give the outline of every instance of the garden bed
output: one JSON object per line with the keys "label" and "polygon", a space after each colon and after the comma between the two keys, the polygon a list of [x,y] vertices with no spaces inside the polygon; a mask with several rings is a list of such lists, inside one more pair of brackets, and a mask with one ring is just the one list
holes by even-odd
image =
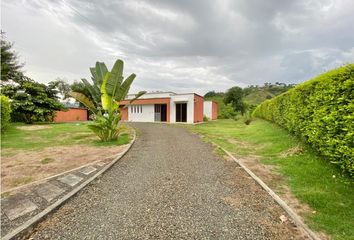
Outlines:
{"label": "garden bed", "polygon": [[51,124],[29,125],[16,124],[12,125],[8,131],[2,135],[1,150],[1,187],[3,192],[37,181],[74,169],[87,164],[113,157],[125,149],[122,145],[129,143],[131,138],[131,132],[129,128],[121,136],[118,140],[114,142],[102,143],[87,127],[87,123],[65,123],[61,124]]}

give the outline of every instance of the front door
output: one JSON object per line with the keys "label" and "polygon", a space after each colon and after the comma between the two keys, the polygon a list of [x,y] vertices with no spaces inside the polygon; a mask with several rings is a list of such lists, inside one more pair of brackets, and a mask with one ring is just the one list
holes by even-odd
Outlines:
{"label": "front door", "polygon": [[155,104],[154,107],[154,121],[157,122],[166,122],[167,120],[167,104]]}
{"label": "front door", "polygon": [[176,122],[187,122],[187,103],[176,103]]}

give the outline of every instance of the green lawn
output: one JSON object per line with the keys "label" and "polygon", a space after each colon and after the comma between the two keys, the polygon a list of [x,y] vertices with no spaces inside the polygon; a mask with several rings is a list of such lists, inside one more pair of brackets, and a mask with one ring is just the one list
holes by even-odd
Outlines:
{"label": "green lawn", "polygon": [[[340,172],[337,167],[320,158],[313,151],[302,144],[298,139],[279,127],[271,123],[257,119],[247,126],[242,121],[224,120],[213,121],[205,124],[196,125],[188,127],[193,131],[202,134],[207,141],[215,142],[237,156],[257,155],[260,159],[261,163],[276,166],[277,171],[284,177],[285,181],[279,182],[279,185],[284,184],[288,185],[293,193],[300,201],[309,205],[317,213],[304,216],[306,223],[313,229],[326,232],[334,239],[354,239],[354,181]],[[299,153],[283,157],[285,152],[297,147],[303,150]]]}
{"label": "green lawn", "polygon": [[[1,148],[4,150],[8,149],[15,150],[10,152],[11,154],[17,150],[40,150],[47,147],[60,146],[70,146],[76,144],[81,144],[97,146],[101,146],[120,145],[128,143],[131,137],[127,134],[122,134],[118,140],[113,142],[100,142],[99,138],[87,127],[88,123],[84,122],[82,123],[51,123],[35,125],[33,126],[43,126],[46,128],[35,130],[25,130],[20,128],[32,127],[32,125],[20,124],[12,124],[8,130],[3,134],[1,136]],[[9,154],[9,152],[5,150],[5,154]]]}

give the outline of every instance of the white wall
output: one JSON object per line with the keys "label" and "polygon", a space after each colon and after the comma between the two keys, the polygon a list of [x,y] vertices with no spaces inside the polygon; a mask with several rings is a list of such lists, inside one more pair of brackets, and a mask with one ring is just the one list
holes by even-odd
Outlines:
{"label": "white wall", "polygon": [[207,118],[212,119],[212,101],[204,101],[204,116],[209,117]]}
{"label": "white wall", "polygon": [[177,95],[173,95],[171,96],[170,111],[170,121],[171,123],[175,123],[176,121],[176,103],[187,103],[187,123],[193,123],[194,121],[194,94],[181,94]]}
{"label": "white wall", "polygon": [[154,122],[154,105],[136,105],[138,106],[142,106],[142,112],[139,111],[139,114],[138,112],[134,113],[134,111],[132,112],[131,110],[134,105],[135,104],[128,106],[128,121],[139,122]]}

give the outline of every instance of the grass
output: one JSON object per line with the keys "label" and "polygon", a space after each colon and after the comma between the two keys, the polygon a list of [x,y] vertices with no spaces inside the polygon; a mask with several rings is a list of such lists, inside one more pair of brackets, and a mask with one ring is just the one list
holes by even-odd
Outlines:
{"label": "grass", "polygon": [[54,161],[54,159],[52,158],[45,158],[40,161],[42,165],[43,164],[47,164]]}
{"label": "grass", "polygon": [[[209,122],[205,124],[190,126],[189,128],[193,131],[203,135],[206,140],[214,142],[236,155],[241,156],[257,155],[260,159],[261,163],[276,166],[275,170],[283,176],[285,180],[278,184],[286,184],[300,201],[310,206],[315,213],[312,212],[305,215],[305,222],[313,229],[326,232],[334,239],[354,239],[354,181],[347,176],[343,175],[335,165],[331,164],[320,157],[313,151],[307,147],[298,139],[279,127],[271,123],[257,119],[249,125],[245,125],[242,120],[237,121],[229,120],[221,120]],[[284,153],[295,148],[303,149],[302,152],[284,157]]]}
{"label": "grass", "polygon": [[10,156],[21,150],[40,150],[47,147],[60,146],[68,146],[82,144],[96,146],[109,146],[127,144],[130,140],[130,136],[127,134],[122,134],[117,141],[107,142],[101,142],[97,136],[87,128],[87,123],[57,123],[41,124],[38,126],[45,126],[46,128],[35,130],[28,130],[20,129],[21,127],[32,126],[18,123],[16,123],[11,125],[5,133],[1,135],[1,148],[11,150],[0,153],[3,156]]}

